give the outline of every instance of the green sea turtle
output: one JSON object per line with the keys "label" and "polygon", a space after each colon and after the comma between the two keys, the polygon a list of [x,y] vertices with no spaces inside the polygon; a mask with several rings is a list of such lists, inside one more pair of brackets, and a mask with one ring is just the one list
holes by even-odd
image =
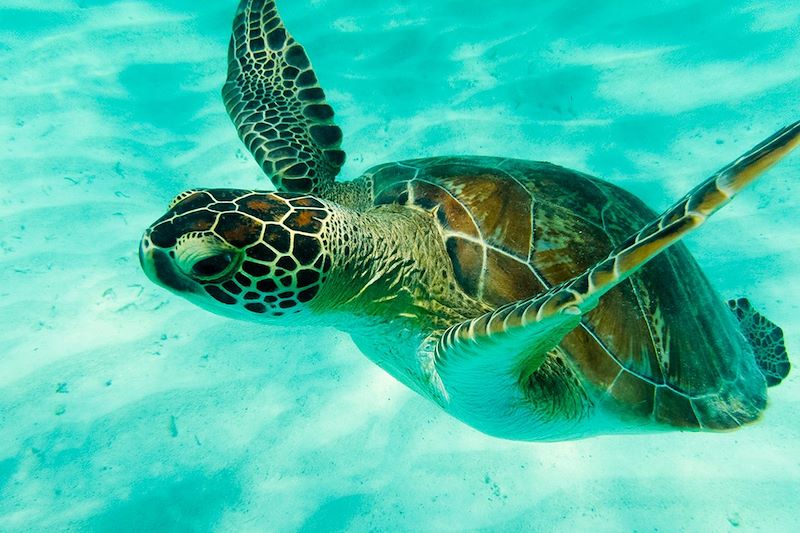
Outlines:
{"label": "green sea turtle", "polygon": [[198,189],[182,193],[144,234],[139,251],[143,269],[153,281],[217,314],[264,323],[331,325],[350,334],[360,350],[392,376],[470,426],[493,436],[522,440],[560,440],[603,433],[649,431],[672,427],[725,431],[756,419],[765,406],[767,386],[779,383],[790,370],[781,330],[754,310],[745,298],[723,302],[679,239],[697,227],[754,178],[800,142],[800,122],[784,128],[706,180],[659,217],[632,194],[593,177],[548,163],[489,157],[439,157],[381,164],[353,181],[334,181],[344,161],[342,135],[303,48],[287,32],[271,0],[242,0],[234,19],[224,103],[244,142],[278,191]]}

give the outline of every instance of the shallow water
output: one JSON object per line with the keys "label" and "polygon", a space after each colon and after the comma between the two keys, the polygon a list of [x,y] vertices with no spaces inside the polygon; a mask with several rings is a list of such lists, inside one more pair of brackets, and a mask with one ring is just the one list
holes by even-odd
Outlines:
{"label": "shallow water", "polygon": [[[663,531],[792,530],[800,497],[800,379],[797,372],[770,393],[770,405],[759,424],[726,434],[673,433],[602,437],[556,444],[514,443],[486,437],[449,417],[365,360],[347,337],[335,331],[256,327],[211,315],[151,284],[140,271],[135,251],[142,231],[178,192],[194,186],[269,187],[228,121],[218,91],[224,79],[228,34],[235,2],[54,0],[41,7],[22,0],[0,1],[0,431],[0,531],[268,530],[658,530]],[[278,3],[288,28],[306,48],[345,132],[346,178],[382,161],[449,153],[472,153],[547,160],[600,176],[633,191],[658,210],[764,137],[800,116],[800,5],[795,1],[541,2],[510,0],[491,8],[478,0],[283,1]],[[800,353],[800,284],[795,277],[800,255],[800,156],[790,156],[686,242],[723,297],[746,295],[785,331],[790,356]]]}

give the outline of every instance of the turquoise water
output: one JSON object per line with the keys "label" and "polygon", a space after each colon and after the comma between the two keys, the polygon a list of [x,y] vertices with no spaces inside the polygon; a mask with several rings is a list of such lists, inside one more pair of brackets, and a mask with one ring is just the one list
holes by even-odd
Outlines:
{"label": "turquoise water", "polygon": [[[726,434],[674,433],[602,437],[556,444],[514,443],[486,437],[453,419],[400,385],[364,358],[346,336],[335,331],[257,327],[211,315],[149,283],[135,255],[142,231],[178,192],[191,187],[269,187],[228,121],[218,91],[224,79],[228,34],[236,2],[54,0],[41,7],[21,0],[1,0],[0,5],[0,470],[0,531],[259,531],[396,530],[789,531],[797,526],[796,506],[800,503],[800,380],[796,372],[770,394],[770,406],[759,424]],[[285,0],[278,4],[288,28],[305,45],[345,134],[346,178],[387,160],[451,153],[471,153],[547,160],[601,176],[637,194],[659,210],[698,181],[800,114],[800,4],[793,1],[548,2],[404,1]],[[784,328],[790,358],[800,352],[800,284],[795,277],[800,256],[800,158],[795,153],[775,168],[686,242],[722,296],[747,296]]]}

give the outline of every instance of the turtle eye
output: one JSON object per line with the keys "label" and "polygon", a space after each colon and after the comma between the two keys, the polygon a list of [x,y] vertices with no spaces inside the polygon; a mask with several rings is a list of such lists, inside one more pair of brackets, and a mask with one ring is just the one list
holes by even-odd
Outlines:
{"label": "turtle eye", "polygon": [[205,258],[195,263],[192,267],[192,274],[198,277],[207,279],[219,277],[225,273],[233,262],[233,254],[226,252],[217,255]]}

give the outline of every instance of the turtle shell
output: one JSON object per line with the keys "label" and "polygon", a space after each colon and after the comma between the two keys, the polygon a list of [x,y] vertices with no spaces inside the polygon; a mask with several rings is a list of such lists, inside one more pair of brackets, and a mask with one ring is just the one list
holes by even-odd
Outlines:
{"label": "turtle shell", "polygon": [[[548,163],[484,157],[449,157],[411,160],[383,165],[370,170],[375,205],[398,204],[429,211],[438,224],[462,292],[493,307],[535,295],[575,276],[607,257],[612,248],[656,217],[656,213],[630,193],[601,180]],[[649,262],[641,270],[605,295],[596,309],[586,315],[581,325],[563,339],[561,347],[585,385],[596,392],[596,397],[627,415],[690,428],[730,428],[757,417],[766,402],[766,385],[732,314],[719,298],[684,245],[678,243]]]}

